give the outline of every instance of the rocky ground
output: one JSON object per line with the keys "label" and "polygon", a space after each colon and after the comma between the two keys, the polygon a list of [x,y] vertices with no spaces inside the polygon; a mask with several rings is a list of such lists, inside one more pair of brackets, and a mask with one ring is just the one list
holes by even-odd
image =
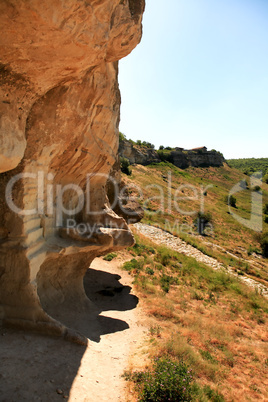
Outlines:
{"label": "rocky ground", "polygon": [[[225,266],[216,260],[216,259],[206,255],[194,247],[188,244],[184,241],[177,237],[159,228],[141,223],[138,223],[134,225],[137,230],[144,235],[149,238],[156,243],[159,244],[165,245],[170,248],[181,253],[194,258],[198,261],[206,264],[216,270],[222,269],[232,275],[238,275],[233,271],[232,267],[223,267]],[[240,280],[256,290],[256,288],[266,297],[268,297],[268,288],[260,283],[245,275],[239,276]]]}

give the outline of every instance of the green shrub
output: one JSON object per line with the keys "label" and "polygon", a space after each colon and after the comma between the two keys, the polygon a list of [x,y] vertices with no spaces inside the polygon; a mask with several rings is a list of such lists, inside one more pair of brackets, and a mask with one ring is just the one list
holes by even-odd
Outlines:
{"label": "green shrub", "polygon": [[259,185],[255,185],[257,186],[254,186],[253,191],[258,192],[262,191],[261,190],[261,187]]}
{"label": "green shrub", "polygon": [[154,275],[154,270],[152,268],[148,267],[147,267],[145,271],[148,275]]}
{"label": "green shrub", "polygon": [[267,214],[264,218],[264,222],[267,223],[268,223],[268,216]]}
{"label": "green shrub", "polygon": [[134,270],[139,271],[143,268],[144,264],[144,259],[138,259],[140,260],[134,259],[130,260],[132,261],[128,261],[123,264],[123,269],[130,271]]}
{"label": "green shrub", "polygon": [[147,148],[154,149],[155,147],[155,145],[149,142],[145,141],[137,140],[136,143],[139,146],[145,147]]}
{"label": "green shrub", "polygon": [[204,391],[206,395],[209,399],[210,401],[215,402],[224,402],[224,397],[216,391],[215,391],[209,387],[211,386],[206,385],[204,388]]}
{"label": "green shrub", "polygon": [[120,157],[120,163],[121,171],[124,173],[128,175],[131,175],[132,173],[132,169],[131,171],[129,160],[123,157]]}
{"label": "green shrub", "polygon": [[268,258],[268,232],[264,232],[261,237],[260,241],[260,245],[262,250],[262,255],[266,258]]}
{"label": "green shrub", "polygon": [[268,215],[268,203],[264,205],[263,212],[264,214]]}
{"label": "green shrub", "polygon": [[139,402],[163,402],[167,401],[176,402],[183,401],[185,402],[192,401],[194,392],[192,371],[183,361],[179,362],[173,361],[165,357],[155,360],[152,370],[148,370],[143,372],[135,372],[125,377],[135,382],[139,395]]}
{"label": "green shrub", "polygon": [[155,260],[164,266],[167,266],[172,263],[172,260],[177,260],[178,258],[176,252],[175,252],[167,247],[163,246],[161,246],[158,248],[158,252],[156,257]]}
{"label": "green shrub", "polygon": [[237,208],[236,204],[237,200],[236,199],[233,195],[228,195],[230,196],[226,196],[225,199],[225,203],[230,206],[236,208]]}
{"label": "green shrub", "polygon": [[201,212],[198,212],[198,214],[194,222],[195,227],[196,226],[198,233],[199,234],[203,236],[205,235],[205,230],[208,226],[212,224],[212,217],[210,213],[209,212],[205,213]]}
{"label": "green shrub", "polygon": [[256,235],[256,239],[259,243],[261,248],[263,257],[268,258],[268,232],[264,232]]}
{"label": "green shrub", "polygon": [[119,132],[119,142],[125,141],[126,140],[126,136],[121,132]]}
{"label": "green shrub", "polygon": [[171,151],[167,150],[169,151],[162,150],[164,149],[159,149],[157,152],[157,153],[159,157],[162,162],[168,162],[173,163],[173,158],[171,154]]}
{"label": "green shrub", "polygon": [[173,282],[173,278],[171,276],[164,274],[163,274],[160,279],[160,285],[162,289],[165,293],[168,293],[170,288],[170,284],[174,283]]}
{"label": "green shrub", "polygon": [[253,191],[260,192],[258,191],[262,191],[261,190],[260,186],[255,186],[254,188],[253,186]]}
{"label": "green shrub", "polygon": [[106,255],[103,259],[106,261],[113,261],[111,260],[117,257],[117,254],[115,253],[110,253]]}
{"label": "green shrub", "polygon": [[137,237],[135,245],[128,249],[134,252],[137,256],[145,256],[149,254],[155,254],[155,252],[156,252],[154,248],[141,243]]}
{"label": "green shrub", "polygon": [[263,182],[267,184],[268,184],[268,174],[265,174],[263,178]]}

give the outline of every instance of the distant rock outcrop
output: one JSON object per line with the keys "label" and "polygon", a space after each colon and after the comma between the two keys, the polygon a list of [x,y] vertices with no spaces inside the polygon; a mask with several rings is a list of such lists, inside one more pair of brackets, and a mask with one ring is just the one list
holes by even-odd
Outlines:
{"label": "distant rock outcrop", "polygon": [[42,1],[28,0],[0,1],[0,22],[1,28],[0,57],[0,216],[0,319],[6,324],[66,337],[84,343],[85,339],[52,318],[54,308],[80,312],[84,309],[95,309],[86,296],[83,285],[83,278],[90,264],[95,257],[133,244],[133,237],[124,219],[115,214],[109,203],[106,192],[107,179],[117,157],[120,96],[118,85],[118,60],[129,54],[140,41],[142,32],[141,22],[144,9],[144,0],[94,0],[88,1],[66,0],[50,0]]}
{"label": "distant rock outcrop", "polygon": [[177,147],[173,149],[156,151],[155,149],[140,145],[138,145],[131,141],[125,140],[121,140],[119,146],[119,155],[129,160],[131,165],[135,164],[148,165],[154,163],[159,163],[164,160],[172,163],[179,168],[184,169],[191,166],[196,167],[221,167],[225,161],[223,155],[219,152],[214,150],[208,151],[206,147],[196,148],[191,150],[187,150]]}
{"label": "distant rock outcrop", "polygon": [[130,164],[136,164],[147,165],[153,163],[157,163],[161,161],[156,151],[153,149],[147,147],[139,146],[130,141],[124,140],[119,142],[119,153],[120,157],[123,157],[129,160]]}

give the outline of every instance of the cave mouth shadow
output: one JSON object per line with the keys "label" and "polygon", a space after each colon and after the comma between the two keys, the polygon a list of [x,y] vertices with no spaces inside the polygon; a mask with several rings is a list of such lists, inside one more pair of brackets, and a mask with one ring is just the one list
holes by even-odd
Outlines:
{"label": "cave mouth shadow", "polygon": [[[55,400],[63,397],[67,399],[70,394],[74,379],[78,374],[82,359],[87,347],[64,341],[60,338],[33,333],[4,328],[0,327],[0,374],[0,385],[1,391],[0,400],[7,401],[18,400],[22,401],[39,400],[40,395],[44,395],[44,400]],[[82,308],[78,311],[70,305],[62,305],[51,308],[51,315],[66,325],[82,333],[92,341],[99,342],[101,335],[123,331],[129,328],[128,322],[118,319],[105,316],[99,314],[110,310],[122,312],[134,309],[138,303],[138,298],[130,293],[131,287],[120,284],[121,276],[89,267],[84,279],[84,286],[87,297],[95,304],[96,310]],[[31,378],[31,385],[25,386]]]}
{"label": "cave mouth shadow", "polygon": [[134,295],[130,294],[131,288],[130,286],[125,286],[120,283],[121,277],[118,275],[109,273],[109,272],[89,268],[86,273],[84,280],[84,287],[87,297],[102,311],[114,310],[121,311],[125,311],[134,309],[137,305],[139,301],[138,297]]}
{"label": "cave mouth shadow", "polygon": [[0,326],[0,386],[1,392],[0,397],[0,401],[55,401],[63,397],[68,399],[73,383],[74,379],[77,375],[83,357],[87,347],[70,342],[63,341],[63,338],[44,335],[37,333],[2,327]]}
{"label": "cave mouth shadow", "polygon": [[48,314],[68,327],[74,329],[79,332],[90,340],[96,342],[100,342],[101,336],[107,334],[123,331],[129,328],[128,322],[117,318],[114,318],[101,314],[106,311],[121,312],[135,309],[139,301],[137,296],[130,294],[131,287],[122,285],[120,282],[121,276],[100,270],[89,268],[86,273],[84,279],[84,287],[85,293],[90,302],[90,306],[82,306],[80,310],[75,306],[64,304],[45,309]]}

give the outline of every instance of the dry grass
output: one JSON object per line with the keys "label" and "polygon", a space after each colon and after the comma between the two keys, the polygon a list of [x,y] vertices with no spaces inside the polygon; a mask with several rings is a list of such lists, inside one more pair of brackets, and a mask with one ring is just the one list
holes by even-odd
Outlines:
{"label": "dry grass", "polygon": [[[268,262],[254,255],[247,255],[253,250],[260,250],[254,231],[242,226],[229,214],[225,199],[231,188],[242,180],[249,181],[249,177],[244,175],[239,171],[226,166],[219,168],[191,168],[184,170],[179,169],[172,165],[163,163],[158,165],[145,167],[140,165],[133,167],[133,173],[131,177],[125,176],[124,180],[129,184],[134,184],[142,189],[143,197],[138,197],[139,201],[145,208],[145,223],[157,225],[165,229],[169,229],[173,234],[177,235],[207,254],[216,258],[225,265],[233,266],[236,270],[268,285]],[[184,215],[179,212],[177,206],[186,211],[200,211],[201,189],[205,189],[209,185],[211,185],[203,198],[205,211],[212,214],[214,233],[206,238],[190,232],[182,233],[182,225],[186,224],[193,228],[193,223],[195,216]],[[237,209],[232,208],[233,212],[248,220],[251,208],[251,191],[247,189],[237,194]],[[181,191],[177,191],[181,186],[189,185],[194,187],[197,192],[197,199],[188,200],[186,199],[177,201],[176,196],[194,195],[185,188]],[[268,203],[268,185],[263,182],[263,204]],[[263,222],[263,231],[268,230],[268,224]],[[171,177],[171,189],[168,191],[169,177]],[[169,192],[171,196],[171,204],[168,200]],[[138,195],[133,188],[132,195]]]}
{"label": "dry grass", "polygon": [[[229,277],[223,273],[216,272],[203,264],[199,264],[194,260],[162,247],[158,247],[144,238],[138,238],[138,244],[130,251],[135,259],[142,261],[138,270],[129,270],[134,277],[135,288],[138,295],[143,301],[143,306],[153,323],[150,332],[150,353],[151,357],[167,355],[178,360],[182,359],[193,368],[200,388],[199,401],[218,400],[210,398],[206,389],[214,390],[220,393],[226,401],[239,401],[268,400],[268,335],[267,331],[268,313],[268,305],[266,300],[261,296],[255,293],[235,279]],[[169,281],[168,290],[163,284],[163,274],[173,279]]]}

